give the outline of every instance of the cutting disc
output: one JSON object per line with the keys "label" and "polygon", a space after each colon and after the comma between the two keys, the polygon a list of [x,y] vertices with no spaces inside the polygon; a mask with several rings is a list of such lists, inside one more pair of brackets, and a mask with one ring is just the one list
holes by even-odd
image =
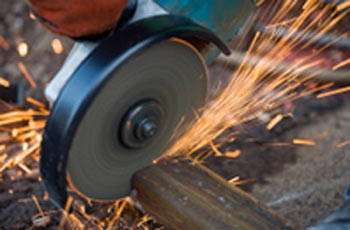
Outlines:
{"label": "cutting disc", "polygon": [[199,52],[189,44],[181,40],[171,39],[155,44],[137,53],[114,71],[113,75],[94,98],[86,112],[83,116],[75,134],[70,150],[67,168],[68,180],[77,191],[86,197],[97,200],[113,200],[129,195],[131,187],[130,182],[135,172],[151,164],[153,160],[163,154],[174,140],[185,131],[189,123],[193,121],[196,113],[206,103],[207,89],[207,71],[206,66]]}

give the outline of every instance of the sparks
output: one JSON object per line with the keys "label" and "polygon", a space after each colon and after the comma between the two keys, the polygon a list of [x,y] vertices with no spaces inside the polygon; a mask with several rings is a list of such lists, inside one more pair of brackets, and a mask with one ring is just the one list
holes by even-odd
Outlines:
{"label": "sparks", "polygon": [[283,115],[279,114],[273,118],[268,124],[267,127],[266,125],[267,130],[271,130],[280,122],[281,122],[284,117]]}
{"label": "sparks", "polygon": [[293,144],[298,145],[311,146],[315,146],[316,144],[316,142],[310,140],[298,139],[294,139],[293,142]]}
{"label": "sparks", "polygon": [[337,148],[341,148],[347,145],[350,145],[350,141],[345,141],[341,143],[340,143],[335,146]]}
{"label": "sparks", "polygon": [[[315,89],[306,89],[299,93],[294,91],[326,69],[320,68],[324,62],[321,56],[335,41],[330,41],[326,43],[318,43],[323,35],[334,32],[336,25],[349,13],[345,11],[334,15],[334,8],[319,1],[307,0],[298,15],[289,16],[291,11],[297,6],[298,1],[290,0],[277,0],[273,2],[275,6],[267,15],[265,8],[261,8],[261,21],[268,21],[265,26],[280,25],[283,21],[286,28],[283,35],[277,30],[273,33],[263,30],[256,32],[245,55],[238,55],[239,63],[235,72],[228,83],[219,95],[202,109],[203,113],[185,135],[184,135],[167,151],[167,155],[195,154],[197,160],[199,155],[206,157],[208,155],[195,153],[207,146],[211,146],[215,155],[220,155],[219,148],[222,144],[227,142],[224,133],[228,128],[256,120],[259,114],[265,113],[269,115],[272,109],[311,93],[315,93]],[[277,115],[266,127],[271,129],[282,120],[283,115]],[[338,32],[337,37],[342,38],[348,32],[342,33]],[[299,142],[295,143],[313,145],[315,142]],[[314,36],[306,40],[306,35],[311,32]],[[266,1],[260,0],[257,5],[264,5]],[[287,63],[282,69],[278,63]],[[313,52],[304,52],[308,49],[313,48]],[[295,56],[299,57],[291,60]],[[215,146],[211,143],[215,141]],[[317,43],[317,49],[314,48]]]}
{"label": "sparks", "polygon": [[228,182],[232,184],[233,183],[235,183],[239,181],[241,179],[239,178],[241,177],[237,176],[233,178],[228,181]]}
{"label": "sparks", "polygon": [[69,217],[69,210],[70,210],[74,199],[72,198],[74,197],[69,196],[66,203],[64,208],[63,215],[60,222],[58,230],[59,229],[63,229],[63,225],[64,226],[66,222],[68,217]]}
{"label": "sparks", "polygon": [[223,155],[214,144],[211,140],[211,142],[209,144],[212,149],[215,153],[216,156],[222,156]]}
{"label": "sparks", "polygon": [[29,51],[29,47],[27,43],[26,42],[22,42],[18,44],[17,48],[18,54],[22,57],[28,56],[27,55]]}
{"label": "sparks", "polygon": [[236,150],[233,152],[227,152],[226,151],[225,156],[232,158],[236,158],[240,156],[241,155],[241,151],[240,150]]}
{"label": "sparks", "polygon": [[36,88],[37,86],[35,82],[25,66],[23,62],[18,62],[18,66],[20,70],[21,70],[25,77],[33,88]]}
{"label": "sparks", "polygon": [[45,108],[46,106],[45,104],[41,102],[30,97],[27,97],[26,100],[27,102],[42,108]]}
{"label": "sparks", "polygon": [[[15,144],[7,145],[1,145],[1,152],[6,152],[11,151],[12,145],[21,146],[21,150],[11,154],[2,154],[2,156],[7,156],[2,159],[0,166],[0,172],[2,172],[8,168],[18,166],[29,174],[31,170],[24,165],[23,161],[28,158],[32,156],[35,158],[35,154],[37,154],[40,148],[41,138],[38,138],[39,135],[41,137],[46,121],[48,114],[49,113],[45,112],[35,111],[30,109],[28,110],[20,110],[7,112],[0,115],[0,127],[4,130],[3,133],[2,139],[0,139],[1,142],[9,142],[13,141]],[[12,128],[6,128],[10,126]]]}
{"label": "sparks", "polygon": [[350,65],[350,59],[346,59],[348,60],[343,61],[332,68],[332,70],[336,70],[340,68],[345,66],[346,65]]}
{"label": "sparks", "polygon": [[253,178],[253,179],[240,180],[240,181],[230,183],[232,184],[238,186],[236,185],[241,185],[256,181],[257,180]]}
{"label": "sparks", "polygon": [[338,5],[337,7],[337,11],[341,11],[346,9],[349,8],[350,8],[350,1],[344,1],[344,2]]}
{"label": "sparks", "polygon": [[335,95],[343,93],[348,92],[350,91],[350,86],[349,86],[339,89],[334,90],[327,92],[319,94],[317,96],[318,99],[324,98],[326,97]]}
{"label": "sparks", "polygon": [[4,86],[5,87],[9,87],[10,86],[10,82],[4,79],[5,78],[0,78],[0,85]]}
{"label": "sparks", "polygon": [[10,46],[9,48],[9,45],[4,38],[0,35],[0,45],[2,48],[2,49],[6,51],[9,50]]}
{"label": "sparks", "polygon": [[[116,211],[116,213],[113,219],[112,219],[108,225],[110,226],[108,227],[112,227],[116,221],[120,218],[121,215],[124,210],[127,203],[127,200],[121,200],[116,202],[115,207],[118,207]],[[121,203],[120,205],[118,204]]]}
{"label": "sparks", "polygon": [[51,46],[53,50],[56,54],[60,54],[62,53],[64,49],[62,44],[60,40],[56,38],[52,40],[51,45]]}
{"label": "sparks", "polygon": [[36,16],[31,12],[29,14],[29,18],[33,20],[36,20]]}
{"label": "sparks", "polygon": [[22,169],[22,170],[28,174],[31,174],[32,172],[33,171],[29,169],[25,164],[21,163],[17,165]]}
{"label": "sparks", "polygon": [[45,215],[43,211],[37,198],[35,195],[32,195],[32,198],[42,218],[43,217],[45,216]]}

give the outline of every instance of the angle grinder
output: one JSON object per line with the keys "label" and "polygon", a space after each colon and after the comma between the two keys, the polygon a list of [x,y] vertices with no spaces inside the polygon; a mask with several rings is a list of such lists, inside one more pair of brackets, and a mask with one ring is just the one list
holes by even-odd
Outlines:
{"label": "angle grinder", "polygon": [[97,41],[80,41],[74,46],[65,63],[46,90],[46,95],[52,106],[51,113],[46,126],[42,143],[40,168],[44,185],[50,197],[57,206],[63,208],[67,200],[67,187],[69,186],[83,196],[96,200],[114,200],[129,195],[131,188],[130,180],[135,172],[151,164],[153,160],[161,156],[176,139],[184,133],[206,102],[208,91],[208,76],[207,65],[221,52],[229,56],[230,51],[226,45],[247,18],[253,6],[252,1],[232,0],[194,0],[190,1],[176,0],[136,0],[130,2],[122,21],[112,35],[107,36]]}

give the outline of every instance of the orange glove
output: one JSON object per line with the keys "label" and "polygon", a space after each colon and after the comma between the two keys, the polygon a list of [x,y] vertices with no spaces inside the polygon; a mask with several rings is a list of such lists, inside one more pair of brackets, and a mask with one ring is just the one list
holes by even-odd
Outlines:
{"label": "orange glove", "polygon": [[121,15],[130,0],[28,0],[34,13],[43,25],[52,31],[69,37],[76,38],[100,34],[114,27]]}

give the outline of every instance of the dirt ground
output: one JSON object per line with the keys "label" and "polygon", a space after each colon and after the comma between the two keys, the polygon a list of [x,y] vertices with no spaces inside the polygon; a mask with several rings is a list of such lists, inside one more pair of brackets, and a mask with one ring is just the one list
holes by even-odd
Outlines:
{"label": "dirt ground", "polygon": [[[349,144],[345,141],[349,140],[350,131],[348,127],[350,123],[349,116],[350,105],[349,101],[350,95],[344,94],[323,99],[316,99],[314,95],[309,96],[293,103],[294,108],[293,117],[283,120],[272,131],[267,131],[265,125],[259,124],[245,128],[239,128],[241,132],[233,144],[226,146],[232,151],[236,149],[241,150],[241,156],[236,159],[232,159],[215,157],[209,160],[208,166],[219,174],[228,179],[238,175],[244,180],[254,179],[240,187],[290,220],[297,226],[303,228],[315,223],[326,216],[332,211],[337,209],[344,203],[344,196],[347,186],[350,182],[350,173],[349,169],[350,157]],[[314,141],[316,146],[306,146],[292,145],[293,139],[301,139]],[[213,65],[211,75],[224,74],[223,70]]]}
{"label": "dirt ground", "polygon": [[[240,187],[247,191],[290,220],[297,226],[302,228],[313,224],[341,206],[343,202],[346,185],[350,183],[350,144],[345,143],[350,139],[350,94],[344,94],[319,100],[312,95],[285,106],[293,108],[293,117],[285,119],[271,131],[266,130],[265,124],[259,124],[249,127],[237,127],[242,130],[234,144],[225,146],[231,150],[238,149],[242,152],[240,158],[234,159],[219,157],[209,159],[207,165],[219,174],[228,179],[238,176],[243,180],[249,180]],[[0,47],[0,76],[12,82],[24,82],[26,95],[43,100],[43,89],[61,66],[73,42],[69,39],[57,36],[45,30],[35,21],[30,19],[28,8],[23,1],[14,1],[6,0],[1,2],[0,13],[0,34],[9,45],[9,50]],[[15,169],[6,170],[1,176],[0,189],[0,229],[57,229],[61,214],[57,211],[53,211],[49,214],[50,218],[50,223],[44,226],[35,226],[32,218],[39,212],[32,199],[33,194],[37,197],[44,211],[55,210],[54,206],[46,199],[44,191],[39,180],[38,162],[31,162],[32,174],[25,177],[16,178]],[[210,67],[211,78],[223,78],[230,75],[232,71],[224,68],[219,62]],[[22,61],[38,85],[36,89],[32,88],[26,80],[17,65],[18,61]],[[144,229],[140,227],[135,227],[132,218],[136,218],[140,213],[129,216],[127,221],[117,222],[116,229]],[[305,139],[315,141],[315,146],[305,146],[291,145],[277,146],[273,143],[292,143],[293,139]],[[51,41],[55,38],[60,38],[65,49],[63,53],[59,55],[55,54],[51,47]],[[30,48],[27,57],[20,57],[15,48],[21,42],[27,42]],[[146,226],[154,228],[159,226],[151,222]],[[10,189],[14,190],[14,194],[8,194]],[[96,212],[96,207],[91,213]]]}
{"label": "dirt ground", "polygon": [[[346,185],[350,183],[350,173],[349,169],[350,159],[349,144],[342,146],[340,143],[347,141],[349,136],[350,114],[349,115],[350,104],[346,102],[337,109],[321,115],[316,115],[304,125],[286,133],[283,140],[288,141],[294,138],[309,139],[316,141],[316,146],[308,147],[300,147],[294,148],[296,163],[285,165],[284,169],[279,173],[275,175],[270,175],[264,179],[268,183],[254,186],[252,194],[256,197],[298,225],[303,226],[316,222],[321,217],[325,217],[329,212],[338,208],[342,205],[346,189]],[[280,148],[280,154],[285,154],[286,149]]]}

